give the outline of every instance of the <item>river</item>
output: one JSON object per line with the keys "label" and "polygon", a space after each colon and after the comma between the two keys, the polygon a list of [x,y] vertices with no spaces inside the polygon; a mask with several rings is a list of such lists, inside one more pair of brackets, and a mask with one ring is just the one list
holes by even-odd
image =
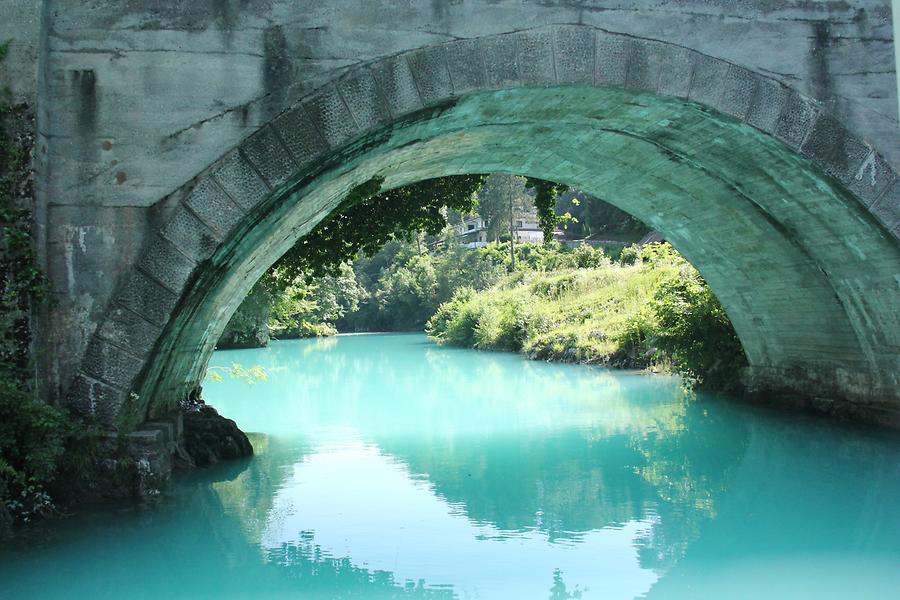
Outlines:
{"label": "river", "polygon": [[822,418],[774,411],[683,390],[675,378],[525,360],[522,356],[436,347],[423,336],[378,334],[275,342],[267,349],[218,351],[211,363],[221,371],[233,363],[264,366],[269,379],[252,384],[230,378],[205,384],[204,398],[251,434],[256,454],[253,459],[179,475],[167,497],[156,508],[89,511],[52,523],[0,554],[0,598],[428,598],[493,599],[900,598],[900,443],[897,434],[852,426]]}

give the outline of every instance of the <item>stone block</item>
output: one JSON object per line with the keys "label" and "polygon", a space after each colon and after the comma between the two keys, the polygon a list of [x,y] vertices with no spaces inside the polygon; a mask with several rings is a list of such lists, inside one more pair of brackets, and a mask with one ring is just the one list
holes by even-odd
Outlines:
{"label": "stone block", "polygon": [[287,182],[295,172],[297,168],[287,150],[281,142],[273,129],[265,126],[241,144],[241,153],[273,189]]}
{"label": "stone block", "polygon": [[639,90],[656,91],[660,74],[660,65],[658,44],[637,40],[627,39],[625,43],[626,61],[626,69],[625,88]]}
{"label": "stone block", "polygon": [[190,211],[186,207],[180,206],[162,231],[162,235],[182,252],[198,263],[208,259],[216,250],[220,242],[215,233]]}
{"label": "stone block", "polygon": [[221,240],[225,239],[230,231],[241,219],[245,214],[241,207],[228,197],[212,177],[207,177],[199,182],[185,200],[186,206],[208,227],[215,232],[216,236]]}
{"label": "stone block", "polygon": [[894,179],[896,175],[884,159],[878,153],[871,151],[859,167],[848,185],[849,188],[866,207],[871,206],[881,195],[887,187]]}
{"label": "stone block", "polygon": [[360,131],[367,131],[389,122],[390,118],[390,112],[385,101],[371,72],[367,70],[358,70],[352,72],[338,82],[338,88]]}
{"label": "stone block", "polygon": [[227,156],[220,167],[213,174],[213,178],[230,197],[240,206],[248,211],[269,195],[269,188],[253,168],[244,158],[237,149]]}
{"label": "stone block", "polygon": [[470,40],[461,40],[450,43],[445,46],[448,66],[453,84],[455,94],[459,95],[483,89],[486,84],[485,57],[479,40],[468,39]]}
{"label": "stone block", "polygon": [[595,37],[593,29],[586,27],[557,27],[554,32],[555,48],[554,54],[555,60],[556,78],[558,83],[593,83],[595,54]]}
{"label": "stone block", "polygon": [[720,111],[735,117],[741,120],[745,120],[754,99],[759,77],[747,69],[734,65],[730,65],[722,83],[722,92],[718,102],[717,107]]}
{"label": "stone block", "polygon": [[141,358],[145,358],[149,355],[162,331],[162,327],[151,323],[141,316],[123,307],[113,304],[112,308],[107,313],[105,318],[98,328],[98,336],[122,348],[126,348],[133,354]]}
{"label": "stone block", "polygon": [[424,105],[432,105],[453,96],[453,86],[443,46],[433,46],[409,53],[407,59],[413,74],[421,98]]}
{"label": "stone block", "polygon": [[701,54],[696,57],[690,91],[688,98],[692,101],[715,109],[719,108],[719,101],[723,92],[723,82],[729,70],[729,65],[723,61]]}
{"label": "stone block", "polygon": [[752,100],[745,118],[746,122],[756,128],[767,133],[774,134],[782,111],[789,97],[789,90],[773,79],[759,77]]}
{"label": "stone block", "polygon": [[158,433],[160,436],[160,442],[167,444],[168,443],[176,441],[175,426],[172,422],[163,421],[143,422],[139,427],[139,432],[147,432]]}
{"label": "stone block", "polygon": [[791,91],[785,101],[774,131],[776,137],[792,148],[799,150],[810,128],[818,115],[819,107],[814,100],[806,98],[795,92]]}
{"label": "stone block", "polygon": [[[334,85],[328,85],[313,94],[303,105],[313,124],[331,148],[339,147],[356,134],[358,130],[354,119],[337,89]],[[297,155],[297,160],[304,165],[317,155]]]}
{"label": "stone block", "polygon": [[554,57],[554,39],[552,30],[543,29],[522,32],[517,35],[517,54],[519,69],[520,81],[522,85],[542,85],[546,86],[556,84],[556,77]]}
{"label": "stone block", "polygon": [[300,169],[302,169],[329,150],[329,146],[322,133],[313,120],[309,113],[305,104],[301,104],[292,108],[274,120],[272,125],[287,148]]}
{"label": "stone block", "polygon": [[392,116],[396,118],[422,108],[422,101],[419,95],[413,75],[405,56],[401,55],[381,61],[373,68],[372,72],[385,99]]}
{"label": "stone block", "polygon": [[627,73],[629,48],[627,42],[627,38],[598,32],[596,36],[596,51],[594,80],[596,84],[612,87],[621,87],[625,85]]}
{"label": "stone block", "polygon": [[172,292],[179,295],[195,269],[196,264],[180,252],[165,238],[157,236],[152,242],[149,248],[139,261],[139,266],[143,272],[162,284]]}
{"label": "stone block", "polygon": [[68,407],[76,413],[85,416],[91,416],[97,418],[103,425],[110,426],[115,424],[127,397],[127,391],[116,389],[83,374],[79,374],[75,378],[70,388],[67,400]]}
{"label": "stone block", "polygon": [[850,184],[870,152],[869,147],[850,134],[837,119],[830,115],[823,114],[816,120],[800,151],[810,158],[826,171],[846,184]]}
{"label": "stone block", "polygon": [[180,297],[139,271],[133,271],[117,296],[117,302],[135,312],[143,316],[149,321],[161,327],[165,326]]}
{"label": "stone block", "polygon": [[143,361],[138,358],[127,353],[122,349],[96,336],[90,342],[82,362],[81,370],[84,375],[103,382],[122,390],[129,390],[143,367]]}
{"label": "stone block", "polygon": [[505,88],[519,85],[520,81],[517,47],[517,38],[513,33],[484,39],[482,43],[487,81],[487,85],[492,88]]}
{"label": "stone block", "polygon": [[892,182],[870,208],[870,210],[885,226],[888,230],[896,233],[900,231],[900,178],[895,178]]}
{"label": "stone block", "polygon": [[690,92],[691,82],[694,65],[695,53],[680,47],[653,43],[648,45],[651,50],[648,57],[651,62],[658,62],[659,65],[657,69],[659,74],[656,87],[657,91],[660,95],[682,98],[687,98]]}
{"label": "stone block", "polygon": [[159,449],[165,442],[165,434],[162,430],[153,428],[147,429],[142,429],[129,433],[126,437],[128,445],[132,452],[144,452]]}

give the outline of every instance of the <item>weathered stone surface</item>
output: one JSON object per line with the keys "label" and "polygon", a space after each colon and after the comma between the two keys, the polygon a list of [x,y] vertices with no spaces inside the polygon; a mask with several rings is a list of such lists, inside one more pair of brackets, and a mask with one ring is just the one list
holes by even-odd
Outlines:
{"label": "weathered stone surface", "polygon": [[851,179],[848,187],[861,201],[866,206],[871,206],[881,195],[894,178],[894,174],[887,163],[880,155],[873,151],[864,160]]}
{"label": "weathered stone surface", "polygon": [[815,102],[801,96],[795,92],[791,92],[786,98],[774,132],[776,136],[792,148],[799,149],[804,141],[818,114],[819,108]]}
{"label": "weathered stone surface", "polygon": [[758,77],[746,69],[734,65],[730,65],[724,78],[720,85],[722,89],[720,97],[716,106],[719,110],[742,120],[746,118],[755,97]]}
{"label": "weathered stone surface", "polygon": [[554,43],[552,30],[538,30],[519,33],[517,37],[517,60],[519,67],[520,82],[524,85],[551,85],[556,83],[556,77],[553,47]]}
{"label": "weathered stone surface", "polygon": [[199,182],[185,201],[186,206],[213,231],[220,240],[224,239],[245,214],[243,210],[223,191],[213,178],[209,177]]}
{"label": "weathered stone surface", "polygon": [[455,94],[460,95],[477,90],[482,89],[486,86],[485,63],[485,55],[479,40],[459,40],[446,45],[446,55]]}
{"label": "weathered stone surface", "polygon": [[241,144],[242,152],[248,161],[254,166],[256,170],[266,181],[271,188],[275,188],[283,184],[293,175],[297,167],[271,127],[265,127]]}
{"label": "weathered stone surface", "polygon": [[102,338],[121,348],[127,348],[129,352],[140,358],[146,358],[149,354],[159,336],[162,332],[162,327],[150,322],[145,318],[132,311],[115,304],[98,330],[98,335]]}
{"label": "weathered stone surface", "polygon": [[209,258],[220,244],[222,238],[186,208],[180,207],[162,231],[162,236],[172,243],[180,252],[186,255],[194,261],[199,263]]}
{"label": "weathered stone surface", "polygon": [[[308,101],[304,102],[304,106],[311,119],[313,124],[331,147],[337,147],[357,133],[357,128],[354,119],[335,86],[329,85],[315,93]],[[309,153],[297,157],[304,165],[312,157]]]}
{"label": "weathered stone surface", "polygon": [[168,240],[162,237],[157,237],[151,244],[139,263],[141,270],[175,294],[180,293],[196,267],[196,263],[183,254]]}
{"label": "weathered stone surface", "polygon": [[213,173],[214,179],[230,197],[240,206],[249,211],[269,194],[269,189],[253,168],[238,151],[234,151],[225,158],[221,167]]}
{"label": "weathered stone surface", "polygon": [[559,27],[554,30],[555,42],[555,49],[554,54],[555,60],[556,78],[559,83],[593,83],[594,72],[595,48],[595,35],[593,29],[582,27]]}
{"label": "weathered stone surface", "polygon": [[481,41],[484,54],[485,69],[487,74],[487,84],[489,88],[500,88],[518,85],[520,80],[517,52],[517,38],[513,35],[502,35]]}
{"label": "weathered stone surface", "polygon": [[453,86],[444,47],[439,45],[413,52],[408,55],[408,60],[420,97],[425,105],[431,105],[453,95]]}
{"label": "weathered stone surface", "polygon": [[895,231],[900,224],[900,178],[895,178],[871,207],[872,212],[885,226],[890,231]]}
{"label": "weathered stone surface", "polygon": [[695,61],[690,91],[688,96],[690,100],[715,108],[719,108],[719,101],[723,92],[723,84],[730,69],[729,65],[706,55],[698,55]]}
{"label": "weathered stone surface", "polygon": [[746,117],[747,123],[767,133],[774,133],[778,124],[781,113],[790,95],[788,89],[772,79],[760,78],[757,82],[757,86]]}
{"label": "weathered stone surface", "polygon": [[827,115],[821,115],[816,121],[802,146],[801,151],[812,159],[829,173],[840,179],[843,183],[848,184],[853,180],[870,150],[865,144],[850,135],[842,125],[834,117]]}
{"label": "weathered stone surface", "polygon": [[360,70],[352,73],[338,82],[338,88],[360,130],[365,131],[381,126],[390,120],[390,112],[371,72],[367,70]]}
{"label": "weathered stone surface", "polygon": [[306,167],[317,158],[323,155],[328,150],[329,145],[319,127],[310,116],[306,102],[296,106],[274,120],[273,127],[285,144],[298,167],[302,169]]}
{"label": "weathered stone surface", "polygon": [[178,301],[178,296],[174,293],[148,277],[139,271],[134,271],[123,286],[117,298],[119,303],[144,317],[151,322],[161,327],[166,324]]}
{"label": "weathered stone surface", "polygon": [[690,92],[694,63],[695,54],[683,48],[670,48],[664,47],[660,44],[650,44],[649,61],[659,63],[658,69],[659,75],[656,90],[662,95],[680,98],[687,98]]}
{"label": "weathered stone surface", "polygon": [[396,118],[422,108],[422,100],[419,95],[413,75],[405,56],[398,56],[384,61],[380,61],[377,65],[373,66],[372,71],[379,86],[385,97],[392,116]]}
{"label": "weathered stone surface", "polygon": [[604,34],[598,32],[596,39],[595,78],[595,84],[615,87],[625,86],[628,66],[628,53],[630,49],[626,38]]}
{"label": "weathered stone surface", "polygon": [[142,368],[143,362],[138,358],[129,354],[124,350],[109,343],[104,340],[95,337],[89,345],[82,364],[82,369],[85,375],[123,390],[129,389],[132,383]]}
{"label": "weathered stone surface", "polygon": [[79,374],[74,380],[70,389],[68,397],[68,405],[78,414],[94,417],[105,425],[114,425],[119,417],[121,408],[125,401],[127,395],[125,391],[113,388],[83,374]]}

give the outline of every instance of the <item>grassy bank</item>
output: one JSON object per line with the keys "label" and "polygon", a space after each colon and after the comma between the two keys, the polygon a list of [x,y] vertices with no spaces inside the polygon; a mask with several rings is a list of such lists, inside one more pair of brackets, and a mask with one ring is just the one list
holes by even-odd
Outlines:
{"label": "grassy bank", "polygon": [[616,263],[602,257],[592,257],[590,268],[567,268],[550,271],[528,271],[512,273],[490,288],[480,291],[462,288],[434,314],[427,326],[428,333],[436,342],[474,348],[523,352],[534,358],[634,368],[654,367],[674,370],[694,383],[721,389],[736,389],[745,361],[742,350],[724,310],[695,269],[664,243],[641,248],[629,247]]}

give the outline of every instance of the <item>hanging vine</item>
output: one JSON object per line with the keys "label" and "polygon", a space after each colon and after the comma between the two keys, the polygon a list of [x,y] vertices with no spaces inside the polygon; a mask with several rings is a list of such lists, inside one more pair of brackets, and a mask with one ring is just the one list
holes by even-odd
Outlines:
{"label": "hanging vine", "polygon": [[548,243],[552,241],[554,228],[565,218],[557,215],[555,208],[558,196],[568,190],[567,185],[534,178],[526,177],[526,188],[535,190],[534,202],[538,217],[540,227],[543,232],[544,242]]}

